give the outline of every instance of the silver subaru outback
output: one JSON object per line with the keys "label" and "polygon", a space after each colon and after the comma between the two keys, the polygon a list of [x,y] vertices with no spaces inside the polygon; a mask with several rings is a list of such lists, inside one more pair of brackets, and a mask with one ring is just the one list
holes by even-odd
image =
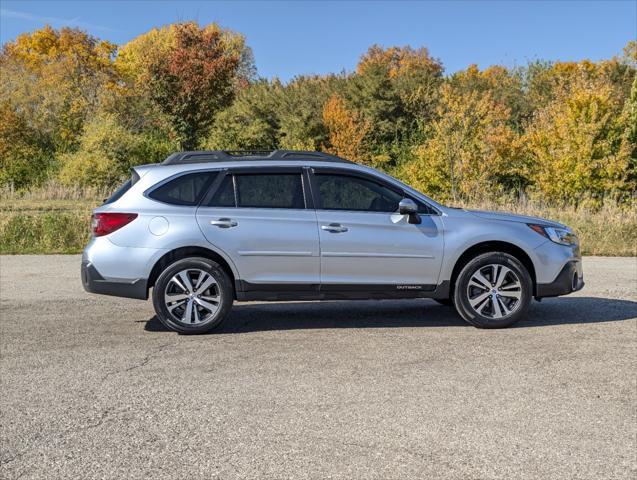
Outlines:
{"label": "silver subaru outback", "polygon": [[174,153],[161,163],[134,167],[131,178],[93,213],[93,237],[83,253],[81,272],[84,288],[89,292],[147,300],[150,289],[157,316],[166,327],[182,333],[202,333],[217,327],[227,316],[234,300],[284,301],[301,300],[429,298],[453,307],[464,320],[479,328],[507,327],[525,316],[531,300],[568,294],[584,287],[578,239],[568,227],[545,219],[446,207],[386,174],[322,152],[278,151],[202,151]]}

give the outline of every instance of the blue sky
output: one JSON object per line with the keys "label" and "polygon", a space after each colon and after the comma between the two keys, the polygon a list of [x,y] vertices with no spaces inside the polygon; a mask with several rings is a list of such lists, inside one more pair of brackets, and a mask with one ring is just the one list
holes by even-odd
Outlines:
{"label": "blue sky", "polygon": [[374,43],[386,46],[399,45],[426,46],[434,57],[441,59],[448,73],[463,69],[472,63],[485,67],[492,64],[519,65],[534,59],[558,60],[601,59],[620,54],[627,41],[637,38],[637,1],[458,1],[384,2],[380,1],[302,2],[237,1],[233,2],[113,1],[3,1],[0,14],[0,39],[3,44],[23,32],[32,31],[48,23],[55,27],[66,25],[82,28],[96,36],[122,44],[153,27],[177,21],[196,20],[203,24],[215,21],[223,26],[243,33],[254,52],[258,74],[265,77],[277,76],[285,81],[298,74],[324,73],[353,70],[360,56]]}

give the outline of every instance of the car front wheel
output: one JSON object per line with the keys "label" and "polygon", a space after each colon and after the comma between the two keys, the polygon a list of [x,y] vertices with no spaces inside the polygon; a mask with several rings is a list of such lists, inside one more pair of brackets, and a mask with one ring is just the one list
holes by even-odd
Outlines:
{"label": "car front wheel", "polygon": [[197,257],[192,257],[179,260],[168,266],[161,274],[155,284],[153,291],[153,304],[159,320],[168,328],[181,333],[190,334],[203,333],[211,330],[221,324],[232,306],[234,294],[232,284],[228,275],[220,265],[208,259]]}
{"label": "car front wheel", "polygon": [[467,263],[458,275],[454,291],[454,303],[458,312],[466,321],[479,328],[502,328],[507,327],[525,317],[532,297],[532,282],[530,274],[521,262],[511,255],[500,252],[489,252],[478,256]]}

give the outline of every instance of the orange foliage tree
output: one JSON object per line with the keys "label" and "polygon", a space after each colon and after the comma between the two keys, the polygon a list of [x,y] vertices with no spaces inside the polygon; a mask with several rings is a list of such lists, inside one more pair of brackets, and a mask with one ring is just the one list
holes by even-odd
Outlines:
{"label": "orange foliage tree", "polygon": [[329,132],[329,145],[325,145],[324,149],[329,152],[361,163],[366,163],[364,144],[365,137],[370,128],[369,122],[362,119],[360,115],[355,111],[348,109],[343,99],[336,95],[332,95],[325,104],[323,110],[323,120]]}

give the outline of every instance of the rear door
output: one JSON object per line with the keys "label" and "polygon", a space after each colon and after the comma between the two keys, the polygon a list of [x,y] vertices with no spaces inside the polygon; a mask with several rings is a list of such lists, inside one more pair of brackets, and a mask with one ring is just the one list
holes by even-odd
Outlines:
{"label": "rear door", "polygon": [[337,289],[346,284],[363,290],[374,285],[373,291],[386,289],[387,293],[402,290],[433,290],[437,284],[443,253],[442,225],[439,218],[432,209],[418,200],[421,224],[409,224],[407,216],[397,214],[399,201],[406,196],[402,190],[374,177],[344,169],[324,169],[316,168],[312,177],[312,187],[317,208],[317,214],[321,251],[321,291],[327,291],[332,284]]}
{"label": "rear door", "polygon": [[240,168],[227,170],[212,188],[197,211],[197,220],[207,240],[212,244],[232,257],[246,289],[268,289],[267,285],[294,284],[301,287],[305,285],[318,285],[320,278],[319,242],[316,215],[312,206],[308,188],[300,167]]}

